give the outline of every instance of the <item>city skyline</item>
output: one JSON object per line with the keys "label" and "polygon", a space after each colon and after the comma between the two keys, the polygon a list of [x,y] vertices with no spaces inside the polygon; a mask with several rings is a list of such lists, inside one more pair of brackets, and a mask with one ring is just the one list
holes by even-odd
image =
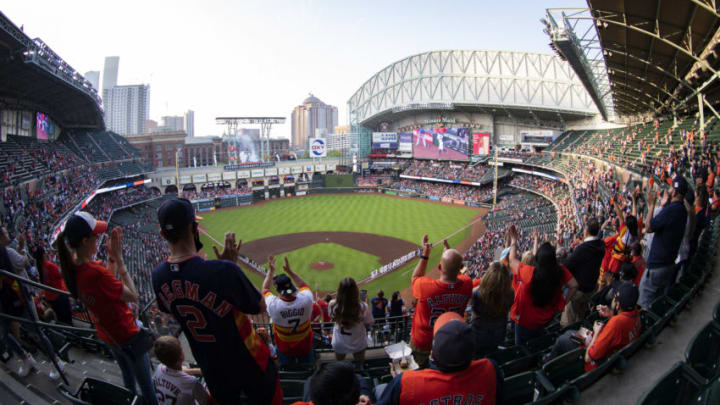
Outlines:
{"label": "city skyline", "polygon": [[[159,121],[162,116],[181,115],[188,110],[194,110],[195,136],[221,135],[225,127],[215,124],[215,116],[285,116],[288,123],[273,127],[272,136],[291,139],[291,110],[311,93],[338,109],[338,124],[347,124],[347,101],[366,80],[389,64],[414,54],[437,49],[490,49],[533,52],[552,54],[538,19],[544,16],[546,7],[587,6],[583,0],[567,0],[557,4],[528,1],[491,3],[452,1],[440,3],[430,1],[348,4],[320,1],[266,3],[257,1],[213,3],[213,8],[195,1],[151,2],[130,1],[126,3],[78,1],[71,10],[63,3],[33,0],[3,5],[3,12],[30,36],[41,38],[78,71],[100,71],[106,56],[120,56],[123,65],[117,77],[117,83],[149,84],[152,89],[150,118]],[[509,31],[514,35],[497,35]],[[169,18],[158,19],[158,14]]]}

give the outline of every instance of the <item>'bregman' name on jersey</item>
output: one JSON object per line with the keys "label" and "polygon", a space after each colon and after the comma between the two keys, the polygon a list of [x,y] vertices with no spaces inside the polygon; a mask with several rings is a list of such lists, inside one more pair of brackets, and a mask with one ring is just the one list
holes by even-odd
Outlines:
{"label": "'bregman' name on jersey", "polygon": [[166,282],[159,287],[162,293],[159,297],[162,301],[166,308],[170,309],[172,302],[178,299],[186,299],[197,302],[204,306],[221,318],[229,313],[233,306],[224,299],[216,306],[217,294],[209,290],[200,300],[199,293],[199,285],[186,280],[173,280],[169,286]]}

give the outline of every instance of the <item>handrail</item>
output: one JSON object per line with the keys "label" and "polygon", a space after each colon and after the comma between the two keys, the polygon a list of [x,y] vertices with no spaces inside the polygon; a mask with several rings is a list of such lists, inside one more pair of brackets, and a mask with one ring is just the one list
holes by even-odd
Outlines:
{"label": "handrail", "polygon": [[70,297],[71,293],[48,286],[20,276],[8,271],[0,269],[0,275],[6,276],[21,282],[31,285],[34,287],[49,291],[58,294]]}
{"label": "handrail", "polygon": [[0,318],[4,318],[23,323],[26,323],[49,328],[54,329],[60,329],[79,332],[84,332],[97,333],[97,329],[87,328],[82,328],[60,324],[52,324],[39,321],[35,321],[20,317],[9,315],[4,313],[0,313]]}

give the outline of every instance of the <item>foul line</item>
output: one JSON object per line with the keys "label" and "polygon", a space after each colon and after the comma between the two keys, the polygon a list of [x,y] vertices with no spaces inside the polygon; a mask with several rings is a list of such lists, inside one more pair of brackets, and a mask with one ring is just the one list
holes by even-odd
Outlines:
{"label": "foul line", "polygon": [[199,229],[200,233],[204,234],[206,236],[210,239],[219,247],[223,247],[225,245],[218,241],[206,231],[204,229],[200,228]]}
{"label": "foul line", "polygon": [[[436,242],[431,244],[431,247],[434,247],[443,243],[444,240],[448,240],[450,239],[457,234],[463,231],[467,228],[472,226],[483,219],[485,215],[483,215],[475,220],[443,238]],[[413,269],[409,269],[402,273],[402,275],[406,275],[410,273]],[[385,273],[388,274],[393,272],[388,272],[390,273]]]}

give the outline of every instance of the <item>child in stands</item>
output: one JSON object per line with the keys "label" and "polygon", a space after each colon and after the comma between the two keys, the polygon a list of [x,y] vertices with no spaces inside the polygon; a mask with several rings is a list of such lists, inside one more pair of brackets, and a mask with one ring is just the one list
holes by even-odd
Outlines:
{"label": "child in stands", "polygon": [[200,375],[200,369],[189,369],[183,368],[184,354],[179,340],[172,336],[161,336],[153,344],[154,351],[158,359],[162,364],[158,366],[153,376],[153,381],[159,405],[193,405],[198,404],[202,405],[215,403],[205,387],[199,379],[189,374]]}

